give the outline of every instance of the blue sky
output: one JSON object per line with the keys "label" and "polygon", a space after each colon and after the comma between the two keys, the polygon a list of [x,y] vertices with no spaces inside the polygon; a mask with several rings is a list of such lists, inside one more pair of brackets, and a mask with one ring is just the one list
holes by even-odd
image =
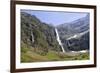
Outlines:
{"label": "blue sky", "polygon": [[88,13],[84,13],[72,12],[64,12],[56,11],[58,12],[50,11],[43,11],[29,10],[21,10],[21,12],[25,12],[31,14],[31,15],[35,15],[39,20],[46,23],[51,24],[55,26],[61,24],[70,22],[78,19],[86,16]]}

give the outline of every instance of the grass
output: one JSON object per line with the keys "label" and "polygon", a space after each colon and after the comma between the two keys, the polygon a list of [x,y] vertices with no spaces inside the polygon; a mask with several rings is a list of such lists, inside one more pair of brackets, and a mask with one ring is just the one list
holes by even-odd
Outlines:
{"label": "grass", "polygon": [[21,62],[34,62],[43,61],[47,61],[48,59],[42,56],[31,52],[26,52],[28,53],[22,53],[21,60]]}
{"label": "grass", "polygon": [[71,55],[71,53],[64,53],[60,52],[50,51],[45,55],[41,55],[37,53],[36,53],[30,49],[29,51],[28,48],[24,47],[26,48],[21,48],[24,50],[21,50],[21,62],[25,62],[23,63],[30,62],[39,62],[52,61],[63,61],[76,60],[88,60],[89,58],[89,53],[82,53],[75,55]]}
{"label": "grass", "polygon": [[60,57],[56,54],[57,53],[53,51],[49,51],[45,57],[49,58],[47,59],[51,61],[56,61],[60,60]]}
{"label": "grass", "polygon": [[[21,62],[39,62],[52,61],[63,61],[76,60],[88,60],[89,58],[89,53],[77,53],[79,54],[75,53],[75,54],[70,52],[62,53],[63,52],[59,52],[48,50],[50,51],[46,52],[47,53],[43,55],[38,53],[33,50],[35,49],[39,49],[37,48],[30,48],[24,44],[23,45],[21,48]],[[39,53],[39,50],[38,51]],[[40,50],[40,52],[41,52],[41,51]]]}

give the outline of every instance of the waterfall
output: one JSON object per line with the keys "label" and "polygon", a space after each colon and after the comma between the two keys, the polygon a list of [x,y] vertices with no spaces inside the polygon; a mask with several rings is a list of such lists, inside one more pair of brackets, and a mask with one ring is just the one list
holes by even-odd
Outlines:
{"label": "waterfall", "polygon": [[30,29],[31,33],[30,32],[31,36],[31,40],[33,44],[34,42],[34,36],[32,30],[32,24],[29,24]]}
{"label": "waterfall", "polygon": [[57,40],[62,49],[62,52],[66,52],[65,51],[60,39],[57,28],[55,28],[55,29]]}
{"label": "waterfall", "polygon": [[34,43],[34,36],[31,30],[31,35],[32,43]]}

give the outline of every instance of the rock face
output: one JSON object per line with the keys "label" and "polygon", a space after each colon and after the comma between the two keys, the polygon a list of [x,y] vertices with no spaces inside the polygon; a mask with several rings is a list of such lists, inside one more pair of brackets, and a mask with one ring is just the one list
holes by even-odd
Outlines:
{"label": "rock face", "polygon": [[40,54],[42,53],[43,54],[48,52],[48,50],[59,51],[61,51],[61,48],[58,43],[56,39],[56,35],[54,27],[49,25],[45,23],[43,23],[36,17],[27,13],[23,12],[21,12],[21,47],[25,47],[22,45],[25,45],[29,47],[33,48],[34,51]]}
{"label": "rock face", "polygon": [[62,24],[58,26],[57,25],[57,29],[58,29],[61,40],[66,51],[78,51],[85,50],[89,50],[89,15],[87,15],[87,16],[82,18],[69,23]]}

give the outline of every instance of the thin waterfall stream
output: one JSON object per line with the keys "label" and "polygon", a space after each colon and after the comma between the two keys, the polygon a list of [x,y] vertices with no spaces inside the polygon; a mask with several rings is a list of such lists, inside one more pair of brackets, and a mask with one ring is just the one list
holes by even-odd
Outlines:
{"label": "thin waterfall stream", "polygon": [[61,42],[59,35],[57,28],[55,28],[56,36],[58,42],[61,47],[62,51],[62,52],[66,52]]}
{"label": "thin waterfall stream", "polygon": [[31,35],[32,43],[34,43],[34,36],[31,30]]}

